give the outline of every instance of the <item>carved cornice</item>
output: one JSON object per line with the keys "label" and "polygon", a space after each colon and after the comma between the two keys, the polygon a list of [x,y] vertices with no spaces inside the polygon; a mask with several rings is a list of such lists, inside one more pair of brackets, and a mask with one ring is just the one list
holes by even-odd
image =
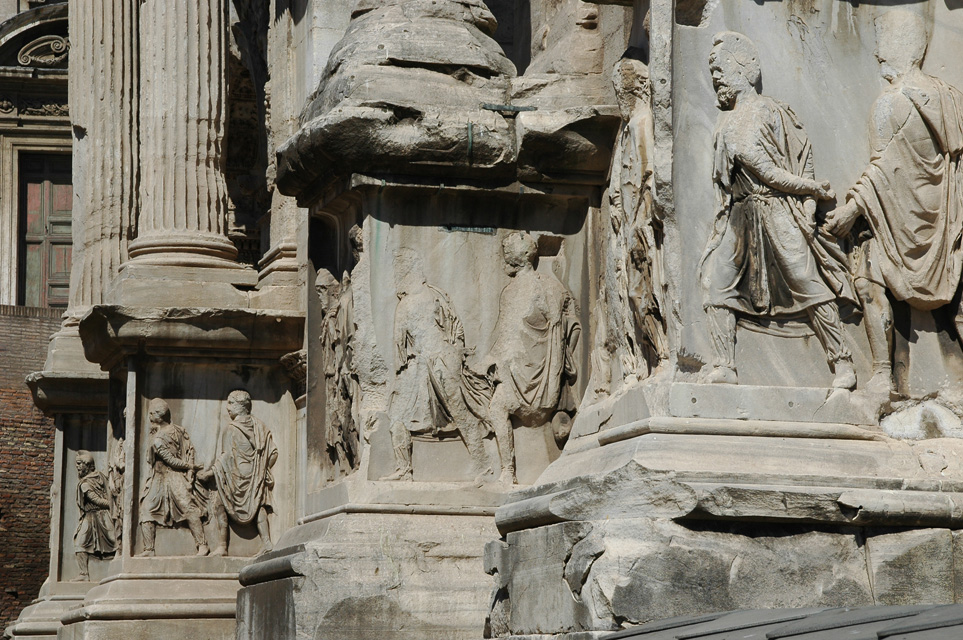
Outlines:
{"label": "carved cornice", "polygon": [[122,356],[144,352],[156,354],[215,357],[225,359],[263,359],[276,361],[303,345],[304,314],[275,310],[136,308],[116,306],[94,306],[80,322],[79,330],[87,359],[106,368]]}

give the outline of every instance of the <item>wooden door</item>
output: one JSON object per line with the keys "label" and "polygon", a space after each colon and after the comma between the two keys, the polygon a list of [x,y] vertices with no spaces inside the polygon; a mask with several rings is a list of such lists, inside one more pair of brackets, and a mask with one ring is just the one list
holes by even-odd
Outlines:
{"label": "wooden door", "polygon": [[68,300],[72,244],[71,227],[72,192],[70,155],[62,154],[21,154],[19,160],[20,259],[19,278],[19,303],[26,306],[66,308]]}

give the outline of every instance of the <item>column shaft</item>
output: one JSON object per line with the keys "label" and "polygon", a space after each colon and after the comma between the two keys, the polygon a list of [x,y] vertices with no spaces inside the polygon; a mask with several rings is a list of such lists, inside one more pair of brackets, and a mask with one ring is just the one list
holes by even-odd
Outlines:
{"label": "column shaft", "polygon": [[227,193],[224,175],[225,158],[227,19],[226,0],[144,0],[141,5],[140,38],[142,97],[140,120],[140,155],[142,171],[137,239],[131,243],[130,254],[134,262],[190,266],[232,266],[237,250],[226,235]]}
{"label": "column shaft", "polygon": [[136,212],[138,169],[138,53],[137,12],[139,3],[131,0],[88,0],[83,3],[70,3],[69,12],[71,50],[69,72],[69,103],[74,135],[73,144],[73,249],[68,318],[78,319],[90,306],[102,303],[108,286],[127,257],[128,243]]}

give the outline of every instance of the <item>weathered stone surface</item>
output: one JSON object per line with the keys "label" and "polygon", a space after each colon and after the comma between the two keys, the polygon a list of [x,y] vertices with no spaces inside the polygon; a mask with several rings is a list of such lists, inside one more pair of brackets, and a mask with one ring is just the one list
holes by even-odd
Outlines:
{"label": "weathered stone surface", "polygon": [[[290,565],[299,578],[271,581],[242,579],[246,584],[259,583],[242,597],[241,612],[251,614],[239,621],[239,638],[254,639],[267,618],[278,622],[274,637],[371,638],[397,633],[413,638],[477,638],[483,626],[490,584],[484,575],[482,559],[484,544],[495,536],[489,519],[469,516],[412,516],[401,519],[388,513],[338,515],[299,527],[282,538],[275,556],[291,554]],[[280,598],[286,608],[271,611]],[[297,543],[304,546],[284,549]]]}
{"label": "weathered stone surface", "polygon": [[[239,638],[589,638],[652,618],[733,609],[956,601],[963,498],[962,362],[958,305],[963,221],[963,106],[959,7],[933,0],[896,8],[876,2],[584,2],[572,0],[362,0],[358,3],[144,0],[133,13],[119,0],[91,0],[94,11],[75,16],[71,97],[77,146],[78,242],[69,321],[50,347],[49,371],[31,378],[37,400],[58,417],[50,590],[34,612],[47,630],[55,597],[82,598],[64,582],[76,576],[100,583],[64,619],[68,639],[180,634],[228,637],[236,615]],[[28,115],[0,95],[0,173],[14,152],[6,133]],[[59,64],[33,37],[15,47],[30,60]]]}
{"label": "weathered stone surface", "polygon": [[955,601],[954,544],[952,531],[946,529],[921,529],[877,535],[869,535],[866,540],[867,558],[869,563],[876,603],[890,605],[924,602],[936,604],[947,604]]}
{"label": "weathered stone surface", "polygon": [[496,111],[483,109],[482,104],[504,105],[515,68],[490,36],[496,21],[484,4],[473,0],[433,2],[418,0],[397,0],[383,5],[358,7],[342,40],[332,51],[316,92],[310,97],[301,117],[302,129],[279,149],[278,186],[285,194],[298,195],[317,178],[323,180],[350,171],[381,172],[403,165],[406,172],[436,172],[442,167],[470,168],[476,172],[505,167],[516,158],[511,124]]}
{"label": "weathered stone surface", "polygon": [[[624,623],[637,624],[652,619],[732,609],[839,606],[873,603],[873,592],[861,546],[851,532],[830,533],[776,528],[755,529],[750,537],[746,528],[708,527],[688,528],[666,520],[631,519],[557,525],[508,535],[507,557],[512,568],[507,588],[511,605],[512,630],[517,634],[552,634],[590,629],[615,629]],[[537,595],[512,598],[513,590]]]}

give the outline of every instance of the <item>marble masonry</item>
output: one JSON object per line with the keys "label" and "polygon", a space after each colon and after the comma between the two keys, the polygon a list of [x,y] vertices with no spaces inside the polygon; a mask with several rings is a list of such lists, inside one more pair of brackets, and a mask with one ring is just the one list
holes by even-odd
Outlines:
{"label": "marble masonry", "polygon": [[468,640],[487,638],[587,640],[657,619],[738,609],[963,603],[963,41],[963,3],[956,1],[555,0],[70,0],[70,114],[73,136],[73,261],[67,310],[43,369],[27,378],[38,406],[57,420],[49,576],[39,597],[7,631],[12,637],[111,640],[167,637]]}

